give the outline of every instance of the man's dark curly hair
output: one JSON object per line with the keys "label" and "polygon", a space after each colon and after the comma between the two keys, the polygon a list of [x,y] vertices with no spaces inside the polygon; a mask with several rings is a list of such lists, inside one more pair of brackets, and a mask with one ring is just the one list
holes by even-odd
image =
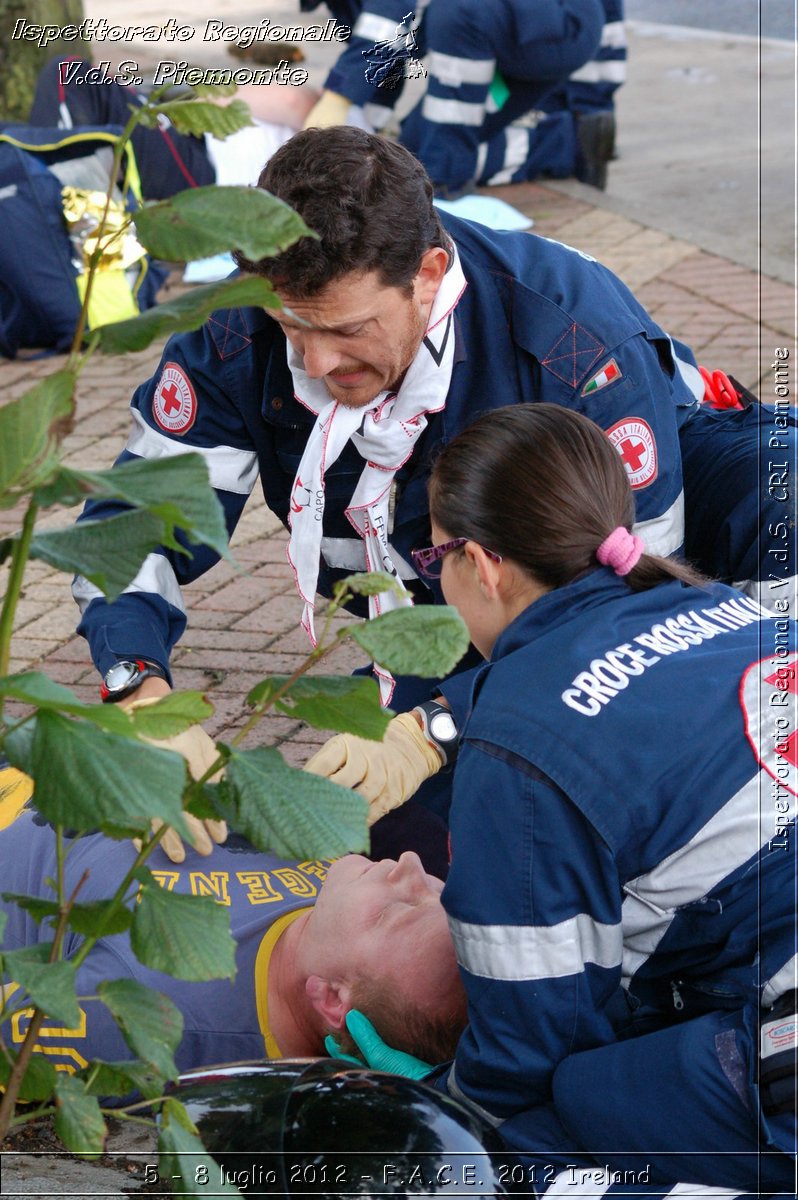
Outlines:
{"label": "man's dark curly hair", "polygon": [[308,130],[296,134],[266,163],[257,184],[295,209],[320,237],[320,241],[305,237],[279,255],[254,262],[239,254],[235,258],[242,271],[264,275],[299,300],[317,294],[330,282],[352,272],[378,271],[382,285],[410,289],[425,252],[431,247],[447,247],[448,240],[432,204],[432,185],[423,167],[407,150],[381,136],[352,127],[343,126]]}

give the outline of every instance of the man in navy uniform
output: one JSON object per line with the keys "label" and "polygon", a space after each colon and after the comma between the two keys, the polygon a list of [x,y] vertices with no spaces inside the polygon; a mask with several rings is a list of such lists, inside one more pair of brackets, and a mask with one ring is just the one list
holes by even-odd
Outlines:
{"label": "man in navy uniform", "polygon": [[[626,48],[622,0],[488,0],[480,3],[457,0],[432,0],[410,12],[406,0],[372,0],[364,4],[343,0],[329,5],[338,20],[352,26],[352,37],[326,78],[324,92],[306,119],[306,127],[344,123],[351,105],[360,106],[370,126],[381,131],[389,122],[407,78],[426,77],[425,94],[401,124],[400,141],[424,163],[440,195],[453,195],[474,183],[493,184],[532,179],[542,174],[565,176],[573,174],[593,186],[606,187],[607,164],[614,151],[614,92],[625,79]],[[316,8],[319,0],[303,0],[302,9]]]}
{"label": "man in navy uniform", "polygon": [[[705,387],[691,351],[661,329],[618,278],[586,254],[531,233],[497,233],[436,211],[429,177],[411,154],[391,141],[347,126],[298,133],[269,161],[258,183],[296,208],[321,238],[303,239],[275,259],[240,266],[271,277],[285,306],[282,311],[249,309],[215,313],[200,331],[173,336],[154,375],[133,396],[131,434],[119,461],[199,451],[205,459],[232,532],[258,476],[270,509],[292,530],[289,551],[300,595],[296,614],[312,637],[315,592],[329,595],[335,581],[359,569],[387,570],[403,583],[406,596],[387,592],[368,601],[370,615],[402,602],[440,602],[440,588],[415,576],[410,551],[431,541],[426,485],[435,452],[484,411],[510,403],[550,402],[582,411],[601,425],[624,463],[636,502],[636,530],[653,554],[685,553],[708,575],[742,586],[762,600],[789,594],[789,578],[778,593],[771,591],[772,564],[759,529],[784,517],[777,495],[761,495],[759,442],[773,426],[774,415],[756,404],[737,412],[710,412],[701,404]],[[78,577],[74,590],[82,612],[80,628],[102,675],[124,660],[139,663],[114,699],[164,694],[170,689],[169,654],[187,624],[180,585],[196,578],[216,562],[215,552],[198,546],[190,559],[164,546],[149,556],[133,582],[111,606],[93,585]],[[405,712],[384,740],[367,746],[366,775],[380,760],[381,783],[365,790],[378,805],[398,785],[413,792],[447,753],[429,734],[429,681],[392,679],[380,673],[383,696],[403,711],[422,704],[416,720]],[[101,519],[121,507],[111,501],[87,505],[86,518]],[[193,727],[187,758],[210,741],[200,727]],[[790,418],[776,416],[786,443],[795,434]]]}

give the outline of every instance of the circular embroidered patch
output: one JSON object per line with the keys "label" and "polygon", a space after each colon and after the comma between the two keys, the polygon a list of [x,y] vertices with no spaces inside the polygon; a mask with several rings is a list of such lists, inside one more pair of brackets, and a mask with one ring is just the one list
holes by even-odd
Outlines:
{"label": "circular embroidered patch", "polygon": [[197,411],[196,395],[192,386],[182,367],[172,361],[165,365],[160,379],[154,392],[152,408],[154,419],[161,428],[173,434],[184,434],[194,423]]}
{"label": "circular embroidered patch", "polygon": [[639,418],[626,418],[607,430],[607,437],[621,457],[632,489],[639,489],[648,485],[656,478],[658,469],[656,445],[653,433],[647,422]]}
{"label": "circular embroidered patch", "polygon": [[751,665],[743,676],[740,691],[740,701],[743,712],[746,735],[757,759],[774,781],[772,792],[773,818],[776,826],[782,826],[781,835],[792,823],[795,806],[781,803],[787,791],[798,797],[798,678],[798,655],[764,659]]}

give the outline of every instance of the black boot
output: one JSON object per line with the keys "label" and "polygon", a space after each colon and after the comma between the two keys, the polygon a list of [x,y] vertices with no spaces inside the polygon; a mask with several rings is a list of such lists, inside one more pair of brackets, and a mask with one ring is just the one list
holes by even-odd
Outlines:
{"label": "black boot", "polygon": [[607,178],[607,164],[614,154],[615,138],[615,116],[611,110],[576,115],[576,128],[578,148],[575,170],[576,178],[582,182],[602,190],[606,190]]}

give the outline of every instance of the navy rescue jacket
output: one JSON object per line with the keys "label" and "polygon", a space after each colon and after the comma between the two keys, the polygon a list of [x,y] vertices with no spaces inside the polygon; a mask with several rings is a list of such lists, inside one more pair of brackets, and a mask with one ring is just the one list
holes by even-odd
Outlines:
{"label": "navy rescue jacket", "polygon": [[[479,1107],[513,1147],[544,1151],[554,1068],[572,1054],[718,1010],[757,1013],[794,987],[796,923],[796,622],[769,616],[750,598],[720,583],[697,589],[672,581],[637,594],[605,567],[533,602],[501,633],[489,663],[471,673],[468,702],[458,716],[461,738],[450,813],[451,866],[442,896],[469,999],[469,1024],[443,1088]],[[748,1045],[752,1095],[757,1058],[755,1043]]]}
{"label": "navy rescue jacket", "polygon": [[[455,361],[445,410],[431,416],[412,456],[395,478],[391,544],[397,569],[419,601],[438,601],[441,595],[414,577],[409,551],[430,543],[426,486],[434,454],[483,412],[508,404],[542,401],[569,406],[600,423],[623,458],[636,498],[637,526],[652,553],[670,554],[683,542],[683,492],[678,430],[696,409],[704,388],[690,350],[670,339],[613,273],[580,251],[532,234],[497,232],[443,214],[442,221],[457,245],[467,285],[455,311]],[[157,371],[132,397],[132,432],[118,462],[198,451],[205,458],[213,485],[224,508],[231,535],[258,476],[269,508],[287,524],[297,470],[314,416],[295,399],[283,332],[263,310],[249,308],[215,312],[200,330],[170,338]],[[83,616],[78,630],[87,638],[95,664],[103,673],[118,659],[138,654],[168,667],[169,653],[187,624],[179,586],[198,578],[218,560],[208,547],[192,547],[192,558],[164,547],[150,555],[125,593],[111,606],[89,582],[78,576],[73,588]],[[365,566],[363,548],[344,513],[364,464],[351,443],[328,471],[319,591],[327,596],[335,580]],[[81,519],[98,519],[120,510],[116,502],[89,502]]]}

